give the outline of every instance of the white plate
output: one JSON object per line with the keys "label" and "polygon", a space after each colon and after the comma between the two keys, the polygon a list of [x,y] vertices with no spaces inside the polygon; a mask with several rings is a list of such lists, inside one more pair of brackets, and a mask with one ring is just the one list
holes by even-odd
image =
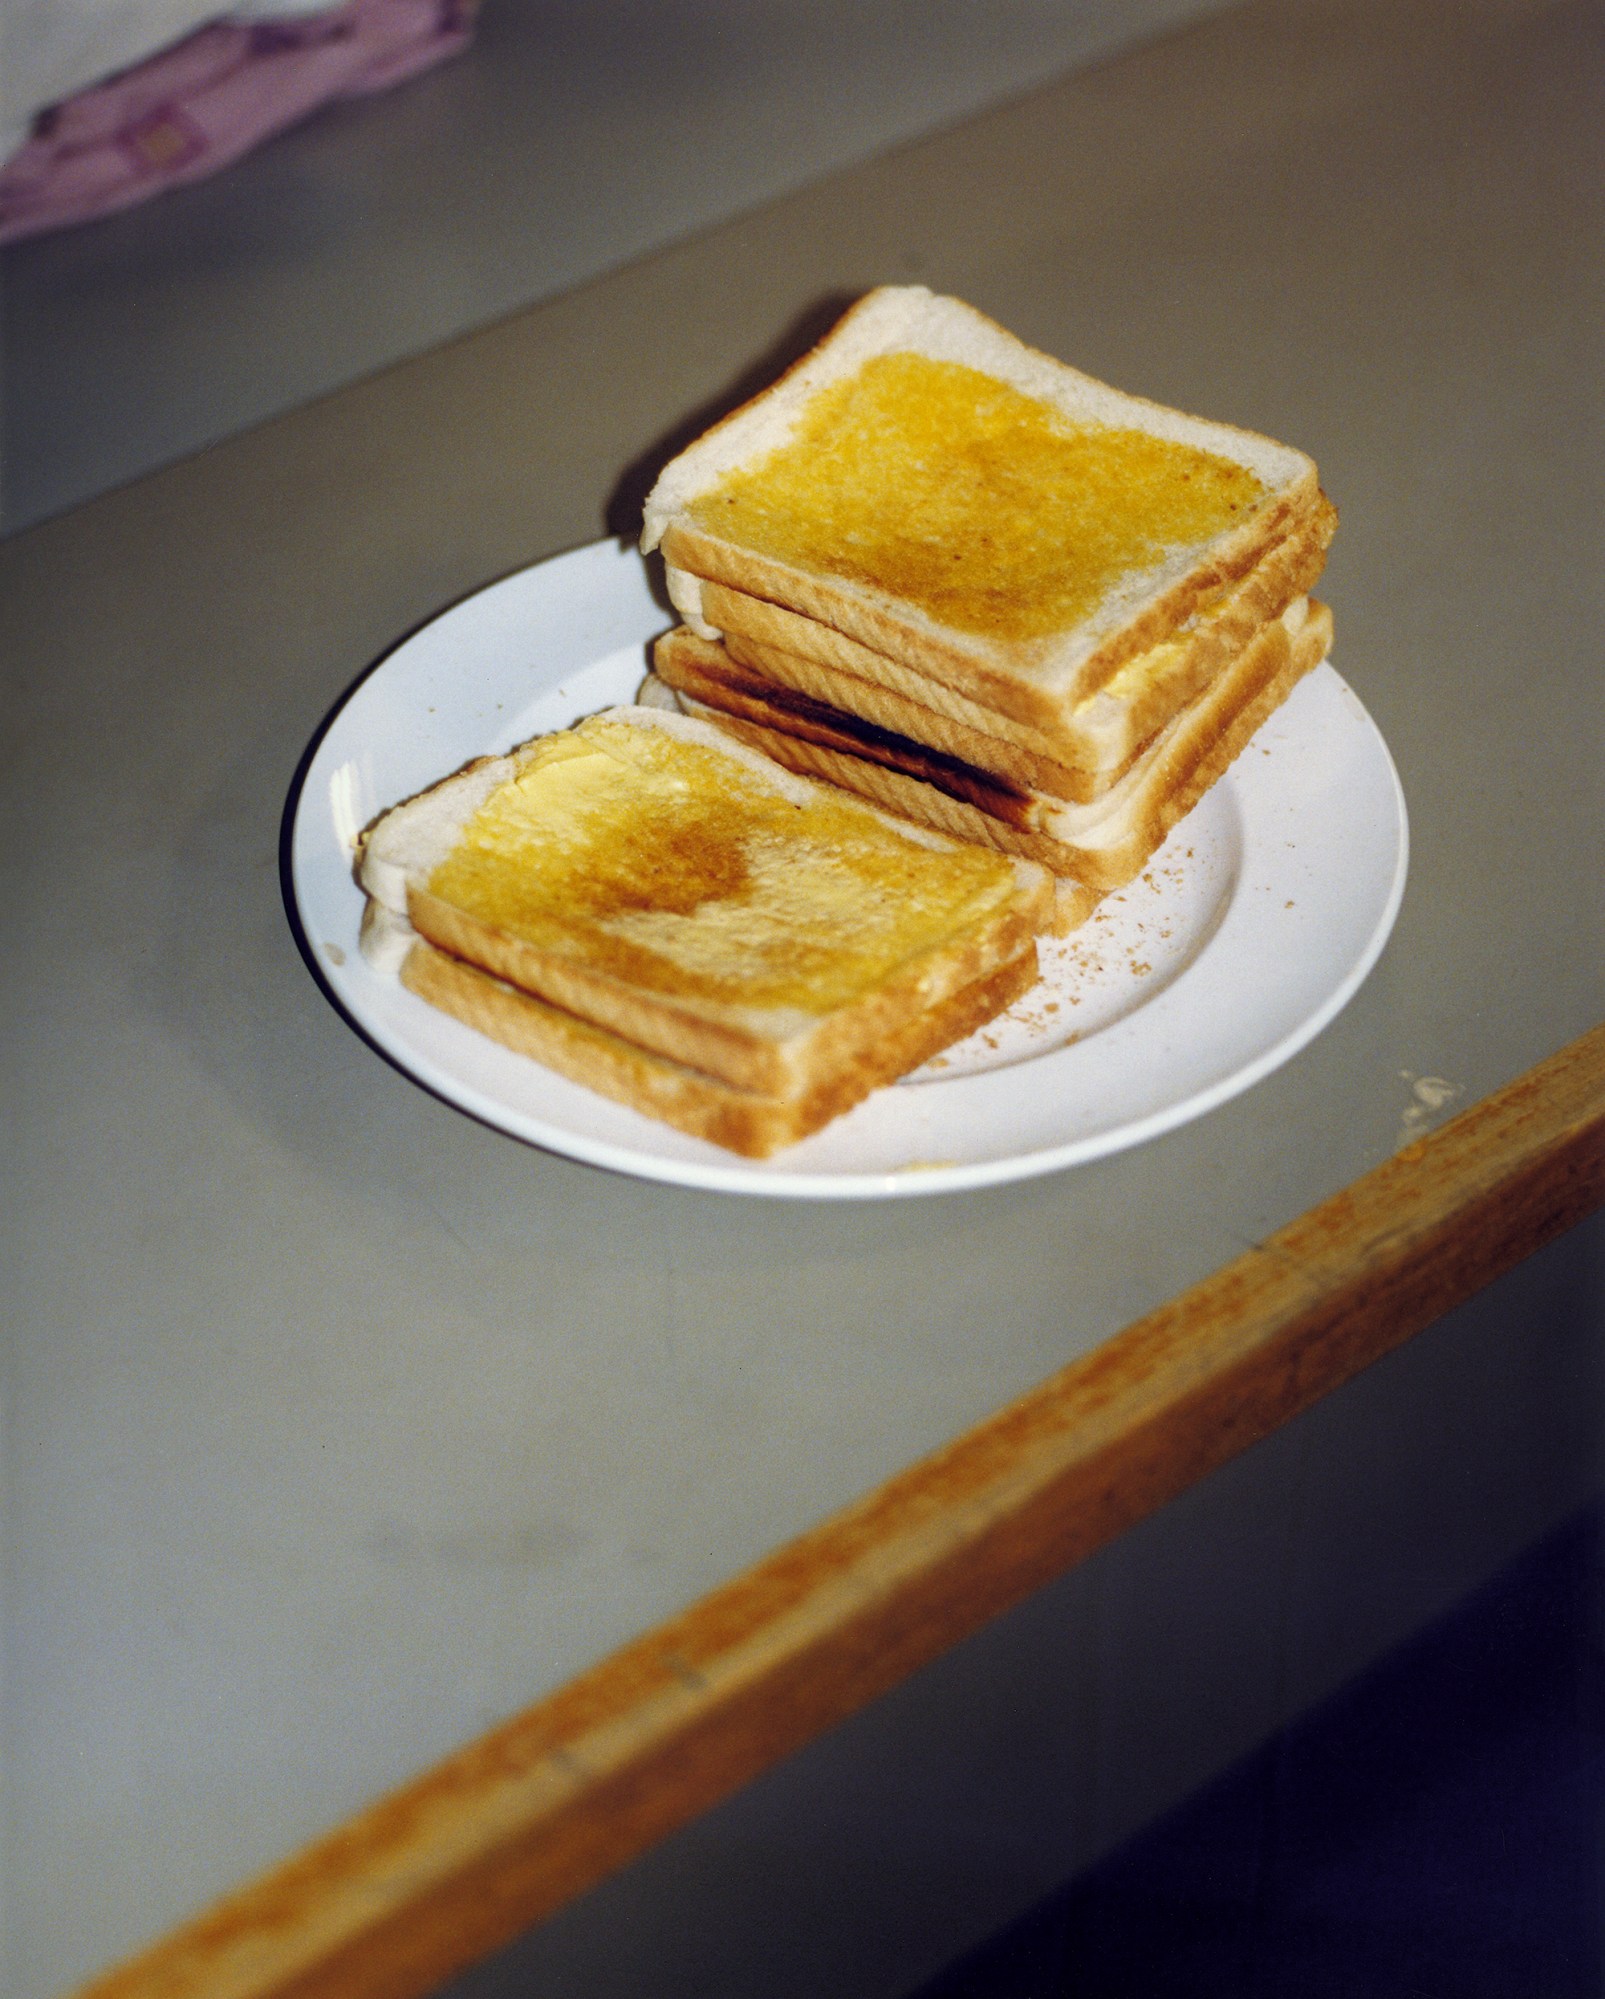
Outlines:
{"label": "white plate", "polygon": [[1180,1125],[1246,1089],[1304,1047],[1350,998],[1382,950],[1402,897],[1408,845],[1403,797],[1386,746],[1356,697],[1329,665],[1308,676],[1130,889],[1108,900],[1082,932],[1044,950],[1044,979],[1008,1017],[772,1161],[746,1162],[601,1098],[438,1013],[362,960],[357,941],[363,899],[351,874],[354,835],[376,812],[465,763],[633,695],[646,669],[645,642],[668,625],[635,551],[601,542],[521,572],[456,605],[402,643],[352,690],[315,747],[294,802],[290,873],[304,941],[325,987],[355,1025],[419,1083],[504,1132],[565,1155],[643,1177],[711,1189],[794,1197],[880,1197],[945,1192],[1035,1175],[1103,1156]]}

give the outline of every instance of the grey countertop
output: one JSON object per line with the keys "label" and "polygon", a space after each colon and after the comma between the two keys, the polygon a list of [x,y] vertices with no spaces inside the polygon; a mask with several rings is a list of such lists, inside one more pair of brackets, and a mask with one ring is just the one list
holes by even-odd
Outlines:
{"label": "grey countertop", "polygon": [[[1600,12],[1582,5],[1276,4],[1262,0],[804,190],[259,428],[0,545],[9,729],[4,762],[6,1057],[21,1143],[8,1156],[5,1501],[6,1993],[35,1999],[123,1953],[955,1433],[1389,1154],[1423,1074],[1472,1102],[1595,1023],[1601,1012],[1600,787]],[[383,1062],[331,1009],[296,952],[280,892],[280,820],[299,757],[342,690],[404,630],[499,573],[623,524],[644,463],[834,298],[908,277],[966,296],[1032,342],[1143,393],[1287,437],[1313,453],[1344,517],[1324,589],[1338,615],[1337,661],[1390,742],[1413,815],[1413,875],[1393,943],[1364,989],[1319,1041],[1244,1098],[1135,1152],[1031,1183],[892,1206],[760,1204],[631,1181],[528,1149],[453,1112]],[[1571,1491],[1559,1443],[1550,1488],[1523,1501],[1532,1520]]]}
{"label": "grey countertop", "polygon": [[486,0],[468,53],[390,95],[331,106],[229,171],[98,223],[0,249],[0,529],[14,531],[239,430],[869,156],[1042,84],[1073,66],[1222,6],[1227,0],[1011,0],[978,18],[971,0],[767,0],[617,0],[602,8],[540,0]]}

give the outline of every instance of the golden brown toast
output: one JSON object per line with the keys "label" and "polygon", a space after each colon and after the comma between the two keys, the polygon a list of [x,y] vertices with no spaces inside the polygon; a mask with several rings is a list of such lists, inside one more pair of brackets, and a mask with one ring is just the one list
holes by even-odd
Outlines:
{"label": "golden brown toast", "polygon": [[[952,835],[1030,858],[1101,896],[1134,880],[1173,828],[1220,776],[1301,677],[1322,661],[1331,643],[1331,612],[1316,601],[1303,599],[1263,627],[1246,648],[1149,746],[1105,798],[1083,807],[1045,799],[1038,827],[1022,827],[916,777],[837,747],[822,745],[681,695],[692,713],[710,719],[773,758]],[[676,645],[709,645],[686,632],[675,636]]]}
{"label": "golden brown toast", "polygon": [[1029,955],[1056,916],[1053,882],[1045,871],[894,819],[839,791],[807,782],[700,721],[631,708],[612,710],[498,759],[482,760],[379,818],[364,836],[359,875],[370,896],[444,953],[640,1048],[767,1098],[826,1103],[837,1085],[958,994]]}
{"label": "golden brown toast", "polygon": [[[1245,577],[1277,541],[1318,517],[1323,505],[1312,460],[1280,443],[1131,398],[1025,346],[971,308],[912,286],[870,292],[800,364],[665,467],[646,504],[643,547],[660,547],[674,571],[788,609],[1016,721],[1051,732],[1135,656],[1164,640],[1218,592]],[[698,607],[680,604],[688,623],[698,627]]]}
{"label": "golden brown toast", "polygon": [[916,1015],[793,1095],[771,1095],[742,1089],[655,1053],[550,1005],[418,939],[403,964],[401,980],[414,993],[496,1041],[615,1101],[746,1157],[762,1158],[802,1139],[992,1019],[1029,990],[1039,976],[1034,946]]}
{"label": "golden brown toast", "polygon": [[1267,621],[1308,590],[1321,572],[1337,516],[1324,501],[1309,520],[1275,544],[1248,575],[1205,604],[1169,638],[1126,663],[1113,682],[1078,703],[1052,732],[1021,723],[797,613],[717,584],[701,584],[688,593],[683,572],[669,573],[669,594],[696,607],[692,628],[723,639],[731,659],[787,687],[1016,784],[1081,803],[1106,791],[1141,748]]}
{"label": "golden brown toast", "polygon": [[653,662],[656,676],[675,691],[720,712],[830,748],[846,751],[929,783],[1023,829],[1039,828],[1045,811],[1041,797],[1028,787],[1011,784],[960,758],[943,753],[748,669],[732,651],[732,642],[707,642],[681,626],[654,641]]}

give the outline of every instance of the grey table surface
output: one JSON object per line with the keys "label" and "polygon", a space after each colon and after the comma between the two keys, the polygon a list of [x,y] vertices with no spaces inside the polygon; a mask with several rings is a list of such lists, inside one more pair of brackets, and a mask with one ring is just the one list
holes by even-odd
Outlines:
{"label": "grey table surface", "polygon": [[397,92],[332,106],[228,171],[96,223],[0,248],[0,527],[10,533],[255,423],[876,153],[1048,81],[1080,63],[1224,5],[1227,0],[1010,0],[979,15],[971,0],[846,0],[614,0],[607,8],[529,0],[485,0],[469,51]]}
{"label": "grey table surface", "polygon": [[[1470,1103],[1593,1025],[1601,1014],[1601,13],[1593,5],[1252,4],[819,184],[353,387],[0,544],[7,706],[3,827],[7,1095],[4,1500],[5,1991],[45,1994],[128,1950],[964,1428],[1389,1154],[1423,1075]],[[429,1097],[350,1032],[301,963],[280,895],[280,819],[299,758],[333,702],[399,633],[497,574],[625,524],[643,465],[836,299],[907,277],[964,295],[1033,342],[1140,392],[1285,436],[1312,451],[1344,517],[1324,588],[1338,615],[1337,663],[1380,723],[1413,815],[1412,881],[1387,955],[1341,1018],[1290,1066],[1207,1119],[1104,1163],[983,1193],[885,1205],[771,1205],[635,1182],[523,1147]],[[1562,1503],[1573,1460],[1558,1440],[1523,1519]],[[1326,1633],[1327,1674],[1354,1652]]]}

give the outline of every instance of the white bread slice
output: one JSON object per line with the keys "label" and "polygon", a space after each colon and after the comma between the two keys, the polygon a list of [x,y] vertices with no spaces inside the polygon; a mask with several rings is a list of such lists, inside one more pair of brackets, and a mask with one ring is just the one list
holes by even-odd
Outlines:
{"label": "white bread slice", "polygon": [[[666,467],[645,504],[643,543],[679,570],[791,609],[1017,720],[1051,731],[1134,656],[1167,637],[1210,594],[1248,573],[1266,549],[1322,504],[1313,462],[1301,452],[1240,429],[1198,419],[1119,392],[1027,347],[970,307],[913,286],[871,291],[810,354],[769,389],[712,429]],[[788,521],[806,521],[806,554],[776,553],[759,533],[722,529],[723,505],[814,462],[820,445],[809,424],[872,380],[884,383],[892,360],[931,407],[874,406],[874,424],[838,427],[864,502],[841,529],[841,466],[822,465],[818,493],[784,487]],[[1019,474],[1034,444],[1058,452],[1067,440],[1111,453],[1116,482],[1079,504],[1062,491],[1049,512]],[[1220,480],[1235,481],[1226,515],[1208,512],[1209,529],[1172,540],[1154,493],[1174,512],[1184,472],[1199,493]],[[1066,621],[1019,625],[1043,574],[1041,559],[1085,568]],[[951,599],[921,580],[924,603],[911,594],[907,575],[932,576],[932,549],[960,575],[984,579]],[[1027,415],[996,433],[960,407],[978,379],[981,394]],[[1144,479],[1120,483],[1122,453],[1146,453]],[[960,511],[933,524],[942,494],[961,493]],[[1111,490],[1123,497],[1120,521],[1108,504]],[[1149,479],[1155,455],[1173,470]]]}
{"label": "white bread slice", "polygon": [[603,1028],[558,1009],[417,939],[401,966],[401,982],[422,998],[494,1040],[597,1092],[692,1135],[748,1157],[763,1158],[807,1136],[995,1017],[1037,982],[1038,970],[1034,946],[934,1005],[899,1022],[892,1030],[792,1096],[743,1090],[642,1048]]}
{"label": "white bread slice", "polygon": [[[1089,917],[1101,899],[1101,894],[1063,875],[1053,877],[1054,903],[1050,932],[1057,937],[1067,936]],[[683,694],[654,672],[645,678],[637,694],[638,704],[673,714],[698,713],[712,725],[720,726],[731,720],[730,714]],[[413,934],[409,925],[402,924],[406,936],[398,938],[389,923],[375,922],[371,934],[365,923],[363,938],[364,954],[387,970],[397,969]],[[920,813],[907,813],[895,806],[888,808],[920,824]],[[368,916],[382,918],[384,913],[370,902]],[[660,646],[676,636],[670,633],[657,642]],[[961,832],[954,837],[969,839],[974,836]],[[983,838],[979,844],[991,844]]]}
{"label": "white bread slice", "polygon": [[[443,951],[634,1044],[746,1090],[792,1100],[823,1092],[909,1023],[1028,951],[1055,919],[1052,878],[1029,862],[978,872],[971,847],[851,801],[800,778],[704,723],[639,707],[614,709],[497,759],[481,760],[377,819],[363,837],[358,876],[369,895]],[[496,900],[477,899],[471,874],[487,842]],[[606,793],[614,818],[597,820],[588,801]],[[584,898],[600,882],[602,900],[587,910]]]}
{"label": "white bread slice", "polygon": [[982,767],[870,722],[749,669],[732,654],[732,642],[705,641],[682,626],[655,640],[652,654],[655,677],[675,692],[728,715],[859,756],[929,782],[995,816],[1026,829],[1041,829],[1047,809],[1043,794],[1026,785],[997,777]]}
{"label": "white bread slice", "polygon": [[1320,663],[1330,647],[1332,626],[1328,608],[1303,598],[1265,626],[1230,666],[1164,730],[1105,797],[1082,807],[1048,800],[1041,830],[1025,830],[918,779],[839,749],[823,746],[720,712],[708,704],[681,696],[682,705],[792,768],[839,785],[924,825],[1033,859],[1099,896],[1124,886],[1139,874],[1176,824],[1192,809],[1303,675]]}
{"label": "white bread slice", "polygon": [[667,578],[671,600],[693,603],[700,615],[686,624],[705,637],[722,637],[732,660],[789,688],[1020,785],[1081,803],[1102,794],[1137,753],[1265,623],[1306,592],[1322,571],[1336,512],[1324,502],[1296,530],[1277,541],[1246,576],[1203,603],[1171,636],[1125,663],[1111,683],[1079,701],[1051,733],[1014,720],[785,607],[671,570]]}

